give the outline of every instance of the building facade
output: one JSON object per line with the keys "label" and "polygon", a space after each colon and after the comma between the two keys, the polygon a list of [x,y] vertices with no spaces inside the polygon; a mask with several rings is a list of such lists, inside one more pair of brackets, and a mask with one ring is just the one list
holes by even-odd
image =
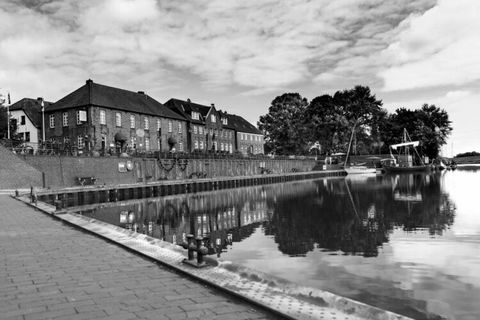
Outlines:
{"label": "building facade", "polygon": [[228,126],[228,118],[223,116],[223,113],[215,108],[214,104],[207,106],[191,102],[191,100],[170,99],[165,104],[168,108],[182,116],[187,120],[188,136],[188,150],[191,152],[202,152],[211,151],[229,153],[235,152],[235,131]]}
{"label": "building facade", "polygon": [[23,141],[25,146],[29,146],[36,150],[43,138],[42,135],[42,107],[46,108],[52,104],[51,102],[45,101],[41,97],[36,99],[24,98],[11,105],[9,108],[10,112],[10,121],[16,129],[17,137]]}
{"label": "building facade", "polygon": [[235,132],[236,139],[235,140],[236,145],[236,149],[243,154],[246,155],[264,154],[264,137],[261,131],[254,126],[242,117],[237,115],[227,114],[229,125]]}
{"label": "building facade", "polygon": [[87,80],[86,84],[45,109],[45,124],[47,140],[81,151],[97,151],[104,152],[113,150],[117,151],[185,151],[187,144],[187,122],[183,117],[167,108],[162,104],[141,91],[134,92],[95,83],[91,80]]}

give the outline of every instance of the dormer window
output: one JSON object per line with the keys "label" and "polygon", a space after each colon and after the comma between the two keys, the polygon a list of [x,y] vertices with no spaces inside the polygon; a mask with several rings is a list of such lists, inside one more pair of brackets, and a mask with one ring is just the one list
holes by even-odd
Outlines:
{"label": "dormer window", "polygon": [[192,111],[192,119],[195,120],[199,120],[200,116],[200,114],[198,112]]}
{"label": "dormer window", "polygon": [[228,119],[226,117],[222,117],[222,119],[221,120],[223,125],[228,125]]}

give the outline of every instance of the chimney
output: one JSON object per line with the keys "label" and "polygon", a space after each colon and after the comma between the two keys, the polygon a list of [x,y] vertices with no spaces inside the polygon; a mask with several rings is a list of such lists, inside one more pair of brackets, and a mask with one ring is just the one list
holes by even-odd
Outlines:
{"label": "chimney", "polygon": [[213,103],[211,103],[211,107],[215,107],[215,104]]}
{"label": "chimney", "polygon": [[146,93],[143,91],[138,91],[138,94],[140,94],[144,95]]}
{"label": "chimney", "polygon": [[191,102],[190,98],[187,98],[187,102],[190,103],[191,103]]}
{"label": "chimney", "polygon": [[93,80],[89,79],[87,81],[86,79],[86,84],[89,85],[93,83]]}
{"label": "chimney", "polygon": [[37,102],[40,103],[44,100],[43,99],[42,97],[37,97]]}

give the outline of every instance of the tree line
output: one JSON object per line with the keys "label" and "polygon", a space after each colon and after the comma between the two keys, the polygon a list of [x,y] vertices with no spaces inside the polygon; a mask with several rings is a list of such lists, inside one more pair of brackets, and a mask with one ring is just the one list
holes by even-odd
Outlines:
{"label": "tree line", "polygon": [[399,108],[393,113],[388,112],[367,86],[355,86],[354,88],[335,92],[333,95],[325,94],[314,98],[310,102],[298,93],[285,93],[277,97],[272,101],[267,114],[261,116],[258,122],[258,126],[265,136],[265,152],[286,155],[292,154],[303,155],[315,152],[322,154],[330,154],[347,151],[350,139],[354,129],[352,154],[375,154],[388,153],[390,144],[401,143],[404,129],[408,132],[411,139],[420,141],[420,150],[427,156],[433,159],[437,157],[452,130],[451,122],[446,111],[433,105],[425,104],[416,109]]}

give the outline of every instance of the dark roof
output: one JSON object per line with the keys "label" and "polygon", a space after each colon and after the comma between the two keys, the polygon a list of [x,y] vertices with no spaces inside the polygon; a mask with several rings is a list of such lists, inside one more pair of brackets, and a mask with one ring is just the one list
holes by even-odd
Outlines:
{"label": "dark roof", "polygon": [[[166,101],[165,105],[174,110],[185,117],[189,120],[193,122],[203,123],[208,113],[212,107],[194,103],[188,100],[187,101],[173,98]],[[191,118],[192,110],[201,114],[200,120],[195,120]]]}
{"label": "dark roof", "polygon": [[[28,98],[23,98],[13,104],[9,107],[10,111],[22,110],[30,120],[35,127],[41,128],[41,100]],[[44,101],[44,105],[45,109],[52,105],[52,102]]]}
{"label": "dark roof", "polygon": [[238,132],[242,132],[246,133],[257,134],[261,135],[262,133],[261,131],[242,117],[237,115],[231,114],[227,114],[229,126]]}
{"label": "dark roof", "polygon": [[86,84],[59,100],[46,110],[53,111],[92,105],[102,107],[125,111],[176,119],[185,120],[185,118],[169,109],[159,102],[142,92],[135,92],[99,84],[95,83],[91,80],[87,80]]}
{"label": "dark roof", "polygon": [[222,121],[222,118],[226,117],[227,119],[227,125],[223,124],[223,121],[222,124],[225,129],[226,128],[230,129],[235,130],[235,128],[233,124],[231,122],[229,116],[231,115],[226,112],[227,111],[218,110],[218,112],[220,116],[220,121]]}

